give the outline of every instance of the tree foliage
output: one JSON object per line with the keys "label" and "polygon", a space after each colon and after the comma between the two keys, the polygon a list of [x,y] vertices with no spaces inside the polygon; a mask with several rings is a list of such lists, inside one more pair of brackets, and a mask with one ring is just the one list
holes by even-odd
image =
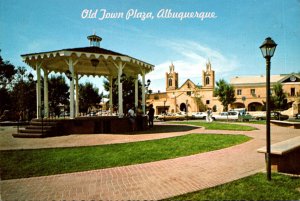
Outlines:
{"label": "tree foliage", "polygon": [[88,112],[88,109],[93,106],[94,106],[101,101],[103,94],[99,95],[99,91],[98,88],[94,88],[93,84],[88,82],[87,83],[79,85],[79,107],[80,105],[79,111],[82,112]]}
{"label": "tree foliage", "polygon": [[214,95],[219,97],[218,98],[218,99],[222,104],[224,108],[224,111],[228,111],[228,105],[234,103],[236,100],[235,95],[235,91],[233,86],[229,84],[223,79],[221,79],[216,83],[216,87],[214,91]]}
{"label": "tree foliage", "polygon": [[282,85],[281,83],[276,83],[273,87],[274,95],[271,96],[271,110],[282,110],[287,109],[287,100],[286,95],[283,90]]}
{"label": "tree foliage", "polygon": [[[121,79],[122,84],[123,94],[123,108],[126,108],[126,105],[133,105],[135,101],[135,85],[134,81],[135,79],[131,76],[122,76],[122,81]],[[114,78],[112,84],[112,92],[113,102],[114,106],[118,106],[118,91],[117,78]],[[138,99],[141,100],[142,90],[142,85],[140,81],[138,81]],[[109,91],[110,85],[110,83],[108,79],[107,78],[104,82],[104,87],[106,91]]]}
{"label": "tree foliage", "polygon": [[49,108],[51,113],[53,113],[58,116],[59,114],[60,116],[60,110],[59,105],[61,104],[69,106],[69,95],[70,95],[69,91],[69,87],[66,83],[65,79],[62,75],[56,76],[52,75],[48,81],[48,90]]}
{"label": "tree foliage", "polygon": [[[1,89],[2,87],[6,88],[7,85],[10,84],[13,79],[16,72],[15,66],[8,61],[4,61],[0,54],[0,85]],[[1,49],[0,51],[1,53]]]}

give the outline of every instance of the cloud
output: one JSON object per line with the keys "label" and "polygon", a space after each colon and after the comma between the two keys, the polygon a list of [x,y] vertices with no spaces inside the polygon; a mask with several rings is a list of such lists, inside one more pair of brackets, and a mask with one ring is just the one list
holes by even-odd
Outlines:
{"label": "cloud", "polygon": [[147,79],[150,79],[155,82],[151,83],[153,91],[158,91],[156,90],[165,91],[165,73],[169,71],[169,67],[172,62],[175,66],[175,70],[179,75],[179,86],[184,83],[186,79],[190,79],[196,84],[201,83],[201,79],[202,70],[205,70],[207,61],[210,60],[213,70],[215,70],[217,76],[226,76],[238,68],[239,64],[238,60],[234,56],[226,55],[216,49],[209,47],[197,42],[189,40],[167,40],[163,41],[158,41],[159,46],[163,48],[167,48],[171,50],[171,54],[176,56],[173,61],[164,61],[161,63],[155,65],[155,70],[147,75]]}

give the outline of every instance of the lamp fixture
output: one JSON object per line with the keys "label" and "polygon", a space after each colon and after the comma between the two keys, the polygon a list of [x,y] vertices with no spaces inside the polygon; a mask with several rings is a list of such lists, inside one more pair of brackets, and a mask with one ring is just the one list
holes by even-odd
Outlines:
{"label": "lamp fixture", "polygon": [[34,77],[32,73],[31,72],[28,76],[28,78],[30,82],[34,81]]}
{"label": "lamp fixture", "polygon": [[260,47],[262,54],[264,58],[271,58],[274,54],[277,44],[269,37],[268,36]]}

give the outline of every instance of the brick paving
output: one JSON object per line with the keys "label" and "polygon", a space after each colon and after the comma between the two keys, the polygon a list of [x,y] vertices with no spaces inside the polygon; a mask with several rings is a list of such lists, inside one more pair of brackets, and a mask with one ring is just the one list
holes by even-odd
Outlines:
{"label": "brick paving", "polygon": [[[1,181],[1,192],[2,200],[157,200],[218,185],[238,179],[258,172],[264,170],[264,155],[256,152],[257,149],[265,145],[265,128],[261,125],[255,125],[259,130],[245,132],[237,131],[216,131],[200,129],[195,130],[200,133],[222,133],[245,134],[254,138],[246,143],[220,150],[173,159],[135,165],[74,173],[55,175],[51,176],[35,177],[23,179],[7,180]],[[272,143],[291,138],[300,135],[300,130],[272,126]],[[136,136],[127,135],[128,138],[132,137],[134,142]],[[149,135],[145,135],[145,139],[149,139]],[[143,140],[142,134],[138,140]]]}

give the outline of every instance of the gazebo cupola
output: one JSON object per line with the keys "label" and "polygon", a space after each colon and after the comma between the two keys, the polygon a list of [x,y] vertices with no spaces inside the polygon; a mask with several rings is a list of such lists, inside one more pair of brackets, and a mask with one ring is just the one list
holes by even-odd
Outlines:
{"label": "gazebo cupola", "polygon": [[90,41],[90,47],[99,47],[100,49],[100,43],[102,40],[103,39],[95,34],[91,35],[86,38]]}

